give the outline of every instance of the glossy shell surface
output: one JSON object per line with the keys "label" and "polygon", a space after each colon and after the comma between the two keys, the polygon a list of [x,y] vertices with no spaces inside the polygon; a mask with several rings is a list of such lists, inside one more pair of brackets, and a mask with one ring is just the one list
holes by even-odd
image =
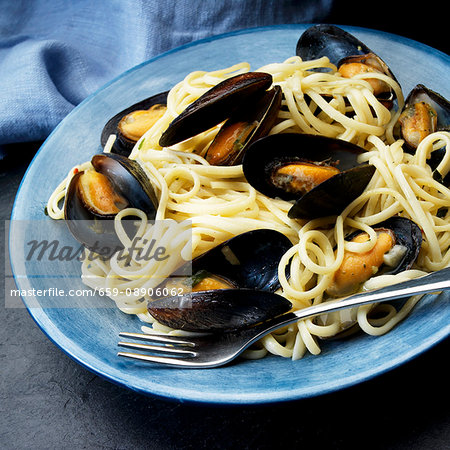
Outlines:
{"label": "glossy shell surface", "polygon": [[186,108],[183,112],[172,121],[168,128],[161,136],[159,143],[162,147],[170,146],[185,140],[211,128],[228,118],[240,107],[255,96],[257,97],[271,86],[272,82],[272,78],[269,74],[257,72],[250,72],[235,76],[223,81],[209,90]]}
{"label": "glossy shell surface", "polygon": [[165,105],[167,102],[168,91],[157,94],[130,106],[113,116],[105,125],[101,134],[101,146],[105,147],[107,141],[111,134],[116,135],[116,139],[112,147],[111,152],[127,157],[136,143],[136,141],[129,139],[121,134],[118,128],[119,122],[127,115],[138,110],[146,110],[155,105],[160,104]]}
{"label": "glossy shell surface", "polygon": [[351,55],[363,55],[372,52],[366,45],[351,34],[334,25],[320,24],[308,28],[300,37],[296,46],[296,54],[304,60],[312,60],[325,56],[329,58],[331,63],[338,66],[341,60]]}
{"label": "glossy shell surface", "polygon": [[[261,98],[254,102],[250,102],[249,106],[238,110],[224,124],[209,147],[205,157],[210,164],[217,165],[235,165],[240,164],[248,146],[257,139],[268,134],[276,121],[278,112],[280,108],[282,99],[282,91],[280,86],[274,86],[273,88],[262,94]],[[231,134],[234,135],[233,139],[229,139],[230,130],[235,130],[236,126],[244,130],[238,134],[235,131]],[[216,156],[219,152],[222,154],[220,159]],[[251,130],[247,135],[246,129]]]}
{"label": "glossy shell surface", "polygon": [[187,264],[175,272],[174,276],[189,278],[205,271],[228,282],[236,288],[230,289],[221,289],[186,292],[181,295],[159,299],[148,303],[148,309],[151,315],[162,324],[175,328],[192,331],[206,331],[210,332],[229,331],[250,326],[288,311],[292,306],[290,302],[274,293],[280,286],[278,275],[278,265],[281,258],[292,245],[288,238],[276,231],[268,229],[248,231],[225,242],[194,259],[191,264]]}
{"label": "glossy shell surface", "polygon": [[[318,24],[307,29],[300,37],[296,46],[296,54],[304,60],[313,60],[325,56],[329,58],[330,62],[339,68],[342,64],[358,61],[362,57],[363,64],[375,69],[378,71],[387,75],[398,82],[388,65],[383,59],[353,35],[334,25],[324,24]],[[369,83],[373,84],[374,88],[382,90],[377,96],[379,100],[387,108],[392,108],[395,97],[395,93],[383,82],[369,81]],[[326,71],[326,69],[315,69],[318,71]]]}
{"label": "glossy shell surface", "polygon": [[[268,136],[257,141],[251,145],[244,156],[243,165],[244,174],[248,182],[260,192],[272,198],[281,198],[285,200],[296,200],[289,213],[289,218],[311,218],[337,214],[363,192],[375,171],[375,167],[367,164],[359,164],[357,158],[364,150],[356,145],[340,140],[319,136],[303,134],[286,133]],[[303,195],[286,191],[273,184],[270,177],[274,169],[280,164],[305,161],[322,162],[327,160],[331,161],[341,172],[330,178]]]}
{"label": "glossy shell surface", "polygon": [[424,102],[430,104],[437,114],[437,129],[448,131],[450,130],[450,102],[440,94],[428,88],[422,84],[417,84],[406,97],[404,109],[408,108],[418,102]]}
{"label": "glossy shell surface", "polygon": [[161,323],[172,328],[190,331],[214,333],[219,332],[228,332],[248,327],[272,318],[289,311],[292,307],[291,303],[283,297],[270,292],[245,289],[230,289],[217,291],[205,291],[199,292],[194,295],[189,294],[165,298],[149,303],[148,309],[151,315]]}
{"label": "glossy shell surface", "polygon": [[236,236],[222,243],[196,258],[190,263],[186,264],[176,271],[176,276],[190,276],[204,270],[212,274],[231,281],[235,285],[242,288],[275,292],[280,286],[278,276],[278,265],[279,261],[292,245],[289,239],[281,233],[270,229],[259,229],[250,231]]}
{"label": "glossy shell surface", "polygon": [[397,216],[393,216],[385,221],[373,226],[374,229],[380,228],[381,229],[385,228],[393,231],[395,238],[397,244],[405,247],[406,251],[404,255],[395,267],[391,268],[384,272],[384,274],[396,274],[411,268],[418,257],[422,242],[422,233],[419,227],[416,223],[409,219]]}
{"label": "glossy shell surface", "polygon": [[[115,232],[113,223],[114,215],[107,215],[95,214],[81,195],[79,182],[83,172],[77,172],[72,178],[67,190],[64,208],[64,215],[66,223],[73,236],[87,248],[97,250],[101,247],[105,248],[109,257],[117,248],[122,246]],[[149,218],[154,218],[158,202],[152,187],[145,174],[137,162],[117,154],[97,154],[92,158],[91,163],[96,171],[106,176],[116,192],[128,201],[129,206],[140,209],[147,213]]]}

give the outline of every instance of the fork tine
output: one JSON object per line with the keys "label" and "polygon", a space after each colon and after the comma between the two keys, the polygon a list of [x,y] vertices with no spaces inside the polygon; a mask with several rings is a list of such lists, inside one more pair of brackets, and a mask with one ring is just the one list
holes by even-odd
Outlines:
{"label": "fork tine", "polygon": [[196,353],[190,350],[185,350],[181,348],[165,346],[163,345],[153,345],[137,343],[129,342],[122,342],[124,341],[118,343],[119,346],[129,348],[147,351],[154,352],[163,352],[167,354],[174,355],[196,356]]}
{"label": "fork tine", "polygon": [[187,340],[183,337],[168,335],[149,334],[126,332],[120,332],[118,336],[148,341],[161,343],[182,345],[191,347],[195,347],[196,345],[195,343]]}
{"label": "fork tine", "polygon": [[188,367],[195,367],[189,362],[190,358],[182,358],[180,359],[172,357],[167,356],[167,357],[163,356],[149,355],[135,353],[123,352],[118,352],[117,355],[123,357],[148,362],[152,362],[159,363],[167,365],[181,366]]}

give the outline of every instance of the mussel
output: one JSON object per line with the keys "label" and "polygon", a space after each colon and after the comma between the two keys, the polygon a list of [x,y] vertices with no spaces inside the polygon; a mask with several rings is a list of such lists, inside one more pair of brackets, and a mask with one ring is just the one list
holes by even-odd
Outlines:
{"label": "mussel", "polygon": [[414,151],[422,140],[430,134],[436,131],[450,131],[450,105],[449,101],[439,94],[421,84],[417,84],[407,96],[402,113],[399,118],[398,123],[399,128],[396,130],[398,137],[403,138],[408,149]]}
{"label": "mussel", "polygon": [[201,271],[206,271],[227,280],[236,287],[275,292],[280,287],[278,276],[278,262],[292,245],[289,239],[280,232],[269,229],[258,229],[241,234],[226,241],[194,259],[191,265],[193,278]]}
{"label": "mussel", "polygon": [[[421,84],[417,84],[414,88],[407,96],[403,110],[394,129],[394,133],[396,137],[405,141],[404,150],[411,153],[415,152],[420,142],[430,134],[439,131],[450,131],[450,102],[440,94],[428,88]],[[434,178],[446,186],[450,186],[450,173],[442,174],[436,169],[445,155],[446,148],[441,148],[432,152],[428,160],[429,165],[433,171]]]}
{"label": "mussel", "polygon": [[292,308],[292,304],[282,296],[270,292],[245,289],[227,289],[219,292],[209,291],[202,291],[195,295],[184,295],[164,298],[149,304],[148,308],[151,315],[159,322],[172,328],[188,331],[213,333],[222,332],[230,332],[252,326],[275,317],[288,311]]}
{"label": "mussel", "polygon": [[228,119],[207,151],[206,158],[212,165],[230,165],[239,164],[246,147],[254,140],[270,131],[276,119],[282,96],[281,89],[276,86],[268,91],[272,83],[272,78],[270,74],[257,72],[249,72],[232,77],[216,85],[187,107],[179,116],[174,119],[161,137],[159,143],[163,148],[183,141],[211,128]]}
{"label": "mussel", "polygon": [[137,162],[120,155],[112,154],[96,154],[91,161],[93,169],[78,172],[73,176],[67,189],[64,208],[65,220],[72,235],[87,248],[98,250],[100,245],[106,250],[112,251],[121,245],[114,231],[113,220],[116,214],[123,209],[130,207],[137,208],[147,213],[150,219],[155,217],[158,202],[155,192],[143,170]]}
{"label": "mussel", "polygon": [[288,213],[290,218],[311,218],[338,214],[353,200],[363,192],[375,171],[375,167],[368,164],[358,164],[357,157],[365,151],[358,146],[342,140],[315,135],[288,133],[264,137],[256,141],[248,148],[243,160],[243,172],[248,182],[256,189],[269,197],[296,201]]}
{"label": "mussel", "polygon": [[167,108],[167,101],[168,91],[155,95],[139,102],[118,113],[107,122],[102,131],[101,138],[101,145],[104,147],[110,135],[117,135],[110,152],[122,155],[128,157],[136,143],[142,136],[165,112]]}
{"label": "mussel", "polygon": [[[350,78],[357,74],[374,72],[384,74],[396,80],[394,75],[386,63],[375,53],[363,43],[354,36],[340,28],[333,25],[323,24],[319,24],[309,28],[302,34],[297,43],[296,50],[296,54],[304,60],[311,60],[326,56],[329,58],[330,62],[337,66],[340,74],[344,77]],[[384,81],[370,77],[366,80],[371,84],[374,94],[386,107],[391,108],[393,104],[394,96],[389,86]]]}
{"label": "mussel", "polygon": [[263,136],[267,135],[273,126],[277,117],[277,112],[281,107],[282,92],[280,86],[274,86],[271,90],[267,91],[254,105],[239,110],[227,120],[210,145],[205,156],[206,160],[212,165],[235,165],[240,164],[246,149],[252,142]]}
{"label": "mussel", "polygon": [[[373,227],[377,235],[377,241],[375,245],[370,251],[363,253],[356,253],[346,250],[342,264],[335,274],[331,286],[327,289],[327,293],[331,298],[350,295],[358,291],[363,283],[374,276],[381,275],[396,274],[411,268],[418,256],[422,241],[422,234],[420,228],[412,221],[406,218],[395,216]],[[320,317],[315,320],[324,325],[328,324],[328,319],[337,315],[340,322],[340,331],[333,337],[342,338],[351,335],[359,330],[357,323],[357,308],[351,308]],[[365,242],[370,238],[366,232],[356,231],[347,236],[346,240],[352,242]]]}
{"label": "mussel", "polygon": [[[377,234],[377,240],[375,245],[370,251],[363,253],[357,253],[345,250],[343,262],[335,274],[332,283],[327,292],[330,296],[337,297],[348,295],[358,290],[360,285],[376,274],[393,275],[411,268],[418,256],[422,241],[422,234],[420,228],[411,220],[403,217],[395,216],[373,227]],[[345,239],[350,242],[362,243],[369,241],[369,234],[357,230]]]}
{"label": "mussel", "polygon": [[324,56],[328,57],[331,63],[338,66],[341,61],[351,55],[361,55],[368,54],[372,52],[364,43],[358,40],[355,36],[336,26],[327,24],[319,24],[310,27],[301,34],[296,46],[296,54],[304,60],[313,60]]}
{"label": "mussel", "polygon": [[290,302],[273,292],[280,287],[278,276],[278,264],[281,257],[292,245],[288,238],[276,231],[267,229],[260,229],[241,234],[225,242],[194,259],[191,264],[187,264],[164,284],[169,290],[182,287],[182,294],[151,301],[148,304],[149,313],[162,324],[175,328],[191,331],[205,331],[210,332],[229,331],[253,325],[288,311],[292,306]]}

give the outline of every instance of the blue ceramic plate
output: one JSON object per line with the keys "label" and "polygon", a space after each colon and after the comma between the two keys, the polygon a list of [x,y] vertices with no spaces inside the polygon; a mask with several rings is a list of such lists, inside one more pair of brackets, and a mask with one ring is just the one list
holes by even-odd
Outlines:
{"label": "blue ceramic plate", "polygon": [[[450,308],[447,295],[426,297],[405,321],[385,336],[375,338],[362,334],[351,339],[323,343],[321,356],[309,356],[295,362],[277,357],[254,361],[242,361],[225,367],[208,370],[182,370],[130,362],[116,357],[119,330],[138,331],[141,323],[134,317],[128,316],[111,307],[58,308],[58,297],[46,297],[44,307],[36,307],[36,296],[25,294],[23,300],[33,318],[50,339],[73,359],[100,376],[139,392],[179,400],[224,404],[254,404],[305,398],[337,390],[366,380],[404,363],[446,337],[450,332]],[[190,72],[196,70],[212,70],[226,67],[241,61],[250,61],[253,70],[270,62],[282,61],[295,53],[296,42],[307,25],[293,25],[246,30],[196,42],[161,55],[127,72],[84,101],[54,130],[34,159],[23,181],[17,196],[12,216],[13,222],[10,233],[12,267],[19,288],[85,288],[79,278],[80,270],[79,263],[67,264],[56,270],[43,267],[38,271],[24,263],[23,257],[30,248],[26,246],[28,235],[15,222],[21,220],[44,221],[46,233],[71,246],[74,242],[63,224],[52,221],[43,214],[45,203],[53,189],[75,164],[88,160],[100,150],[99,141],[103,124],[116,113],[139,100],[168,89]],[[397,36],[360,28],[344,27],[383,57],[393,70],[406,93],[419,81],[450,99],[448,79],[450,60],[446,55],[425,45]],[[110,306],[107,299],[94,297],[91,301],[100,306]]]}

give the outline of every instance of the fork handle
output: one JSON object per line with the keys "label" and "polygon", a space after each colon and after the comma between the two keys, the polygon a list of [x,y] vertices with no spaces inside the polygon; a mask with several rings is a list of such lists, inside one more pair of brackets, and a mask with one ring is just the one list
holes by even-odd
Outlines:
{"label": "fork handle", "polygon": [[376,303],[421,294],[450,289],[450,267],[422,277],[382,288],[377,290],[353,295],[340,300],[326,302],[283,315],[273,319],[273,324],[268,327],[266,322],[263,335],[267,334],[277,329],[300,320],[322,314],[348,308]]}

